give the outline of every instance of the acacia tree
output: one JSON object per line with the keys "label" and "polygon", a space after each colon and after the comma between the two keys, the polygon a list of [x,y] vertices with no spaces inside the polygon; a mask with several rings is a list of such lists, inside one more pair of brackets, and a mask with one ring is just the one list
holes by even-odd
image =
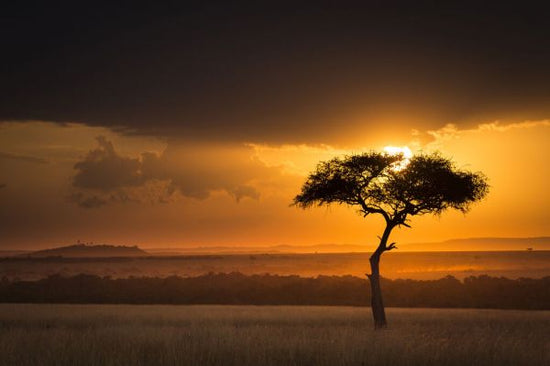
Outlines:
{"label": "acacia tree", "polygon": [[377,247],[370,259],[371,274],[367,275],[371,285],[371,302],[375,328],[379,329],[387,326],[380,284],[379,261],[383,253],[397,248],[394,242],[388,244],[390,233],[396,227],[404,226],[410,228],[409,217],[426,214],[440,214],[449,208],[467,212],[473,202],[480,200],[488,193],[487,178],[482,174],[457,169],[452,161],[443,157],[439,153],[414,155],[409,161],[402,154],[394,155],[376,152],[369,152],[364,154],[347,156],[319,163],[315,171],[309,175],[299,194],[294,198],[293,205],[303,208],[333,204],[333,203],[357,206],[359,213],[365,217],[374,214],[382,215],[386,225]]}

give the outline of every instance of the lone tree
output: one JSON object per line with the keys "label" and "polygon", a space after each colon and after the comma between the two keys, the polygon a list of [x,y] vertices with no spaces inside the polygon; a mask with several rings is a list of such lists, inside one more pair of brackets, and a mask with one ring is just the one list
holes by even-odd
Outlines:
{"label": "lone tree", "polygon": [[399,225],[410,228],[409,216],[421,215],[430,213],[438,215],[450,208],[459,210],[465,213],[469,210],[471,204],[483,198],[489,192],[486,177],[481,173],[475,173],[457,169],[452,161],[443,157],[437,153],[431,154],[418,154],[407,160],[402,154],[393,155],[377,152],[369,152],[364,154],[347,156],[319,163],[315,171],[309,175],[299,194],[294,199],[293,204],[302,208],[327,205],[334,203],[357,206],[360,214],[365,217],[372,214],[379,214],[384,218],[386,225],[377,248],[370,258],[371,274],[367,275],[371,285],[371,302],[375,328],[379,329],[387,326],[380,284],[379,262],[383,253],[397,248],[394,242],[388,244],[388,239],[392,230]]}

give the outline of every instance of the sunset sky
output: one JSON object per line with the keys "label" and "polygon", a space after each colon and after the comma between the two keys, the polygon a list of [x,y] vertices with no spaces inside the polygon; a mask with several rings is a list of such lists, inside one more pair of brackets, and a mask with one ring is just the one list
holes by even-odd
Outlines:
{"label": "sunset sky", "polygon": [[0,249],[42,248],[84,241],[161,248],[211,245],[252,246],[286,244],[304,245],[324,243],[375,244],[383,223],[377,218],[362,219],[352,208],[338,207],[303,210],[289,206],[307,175],[319,161],[346,154],[406,145],[414,152],[440,151],[462,168],[482,172],[489,178],[490,194],[466,215],[456,212],[413,218],[412,229],[398,229],[392,234],[395,241],[409,243],[472,237],[525,237],[550,235],[549,150],[550,142],[550,31],[544,11],[525,5],[521,8],[462,2],[458,5],[430,5],[366,2],[347,7],[325,4],[287,6],[280,2],[270,5],[208,5],[126,6],[69,4],[11,7],[2,12],[0,76],[3,92],[0,101]]}

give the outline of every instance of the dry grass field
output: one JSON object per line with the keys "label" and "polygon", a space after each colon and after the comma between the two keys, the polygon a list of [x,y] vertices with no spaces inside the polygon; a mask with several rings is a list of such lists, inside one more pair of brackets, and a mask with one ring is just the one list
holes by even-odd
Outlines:
{"label": "dry grass field", "polygon": [[389,330],[373,332],[369,308],[335,307],[215,306],[39,305],[1,304],[0,309],[0,365],[205,365],[378,365],[462,366],[467,365],[550,365],[550,311],[447,310],[431,309],[388,309]]}

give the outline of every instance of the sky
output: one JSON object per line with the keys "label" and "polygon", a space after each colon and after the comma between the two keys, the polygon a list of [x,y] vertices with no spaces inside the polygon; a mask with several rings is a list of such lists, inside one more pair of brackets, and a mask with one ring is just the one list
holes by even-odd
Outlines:
{"label": "sky", "polygon": [[374,245],[384,222],[376,218],[363,219],[352,208],[338,207],[303,210],[289,206],[307,175],[317,163],[333,157],[396,146],[407,146],[414,152],[438,151],[455,161],[458,167],[484,173],[489,178],[490,194],[466,215],[457,212],[414,218],[411,229],[397,229],[392,237],[399,242],[418,242],[470,237],[517,237],[550,235],[548,147],[550,142],[550,50],[547,44],[550,34],[543,10],[526,2],[516,6],[470,3],[388,2],[339,2],[185,3],[139,5],[132,2],[11,4],[0,15],[0,39],[3,52],[0,69],[3,90],[0,106],[0,249],[39,248],[82,242],[122,244],[161,248],[218,245],[242,246],[335,243]]}

